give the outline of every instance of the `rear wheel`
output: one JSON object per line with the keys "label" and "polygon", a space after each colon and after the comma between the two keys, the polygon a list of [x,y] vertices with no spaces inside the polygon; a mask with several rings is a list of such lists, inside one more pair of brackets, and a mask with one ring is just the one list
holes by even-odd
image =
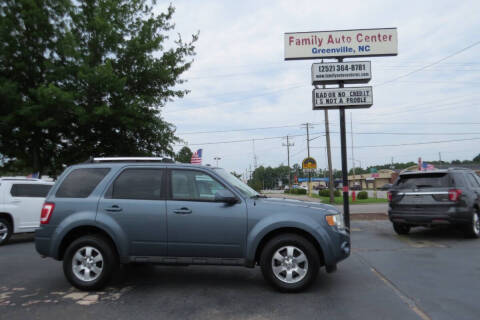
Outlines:
{"label": "rear wheel", "polygon": [[296,292],[306,289],[316,278],[320,265],[320,260],[316,249],[311,242],[304,238],[295,234],[283,234],[272,239],[267,243],[262,251],[260,262],[261,268],[265,279],[271,284],[279,290],[285,292]]}
{"label": "rear wheel", "polygon": [[7,219],[3,218],[0,218],[0,245],[6,244],[11,236],[13,231],[10,223]]}
{"label": "rear wheel", "polygon": [[480,216],[479,211],[480,210],[476,209],[472,216],[472,220],[471,223],[465,226],[465,233],[466,237],[471,238],[479,238],[480,236]]}
{"label": "rear wheel", "polygon": [[411,228],[409,225],[397,223],[393,223],[393,227],[396,233],[400,235],[405,235],[409,233]]}
{"label": "rear wheel", "polygon": [[113,272],[118,265],[118,259],[114,249],[108,240],[101,236],[95,235],[89,235],[80,238],[72,242],[68,247],[65,253],[63,264],[64,273],[67,279],[72,285],[81,290],[97,290],[102,288],[107,284],[111,277]]}

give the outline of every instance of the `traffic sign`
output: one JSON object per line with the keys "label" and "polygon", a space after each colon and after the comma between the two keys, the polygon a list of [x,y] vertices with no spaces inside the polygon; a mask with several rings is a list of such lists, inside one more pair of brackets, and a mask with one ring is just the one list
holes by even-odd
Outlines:
{"label": "traffic sign", "polygon": [[335,84],[343,80],[346,83],[368,83],[371,78],[371,65],[370,61],[361,61],[355,62],[317,63],[312,64],[311,72],[312,82],[313,85],[324,84]]}
{"label": "traffic sign", "polygon": [[373,100],[372,87],[351,87],[347,88],[331,88],[315,89],[312,91],[313,109],[339,109],[340,107],[349,108],[368,108],[372,106]]}

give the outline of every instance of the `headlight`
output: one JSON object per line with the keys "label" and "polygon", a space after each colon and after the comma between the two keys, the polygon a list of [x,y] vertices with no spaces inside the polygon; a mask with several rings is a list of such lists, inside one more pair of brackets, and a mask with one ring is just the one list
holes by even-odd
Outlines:
{"label": "headlight", "polygon": [[343,229],[345,228],[343,215],[341,214],[337,214],[333,215],[327,215],[325,216],[327,224],[333,227],[334,226],[338,228],[339,229]]}

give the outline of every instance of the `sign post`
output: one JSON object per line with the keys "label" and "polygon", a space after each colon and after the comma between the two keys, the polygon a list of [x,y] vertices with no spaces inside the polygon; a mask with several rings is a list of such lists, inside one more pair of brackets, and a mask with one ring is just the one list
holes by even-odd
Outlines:
{"label": "sign post", "polygon": [[[312,63],[312,85],[316,86],[312,93],[312,110],[321,110],[338,109],[340,118],[340,129],[342,172],[344,219],[348,232],[350,232],[349,193],[346,138],[345,109],[370,108],[373,104],[373,96],[372,87],[349,87],[345,88],[344,84],[351,84],[368,83],[371,78],[371,61],[354,61],[344,62],[343,58],[351,58],[371,56],[394,56],[398,54],[397,28],[383,28],[379,29],[367,29],[284,33],[284,60],[321,59],[335,58],[338,62],[328,63]],[[330,84],[338,84],[338,88],[324,88]],[[325,85],[318,89],[317,85]],[[309,159],[310,155],[304,161]]]}

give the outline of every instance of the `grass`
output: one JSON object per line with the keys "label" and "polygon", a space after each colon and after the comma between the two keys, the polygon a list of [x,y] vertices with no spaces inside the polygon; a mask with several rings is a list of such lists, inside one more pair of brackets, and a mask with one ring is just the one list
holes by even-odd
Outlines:
{"label": "grass", "polygon": [[[357,198],[353,203],[352,198],[353,197],[349,197],[349,203],[352,204],[362,204],[383,203],[387,203],[388,201],[387,199],[383,199],[377,198],[378,199],[373,198],[365,199],[359,199]],[[314,198],[318,198],[320,199],[322,203],[329,203],[329,197],[317,196],[319,195],[312,194],[313,199]],[[341,196],[339,197],[335,197],[334,200],[334,204],[338,204],[339,205],[343,204],[343,197]]]}

